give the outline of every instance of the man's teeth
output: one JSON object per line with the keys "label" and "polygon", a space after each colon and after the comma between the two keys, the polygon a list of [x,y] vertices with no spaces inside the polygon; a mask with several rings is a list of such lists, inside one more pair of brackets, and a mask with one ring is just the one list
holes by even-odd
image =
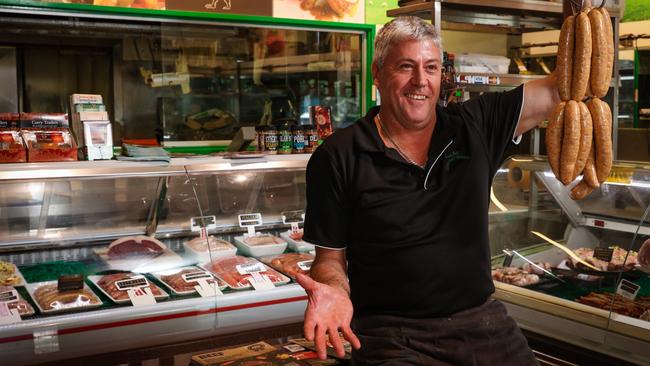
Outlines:
{"label": "man's teeth", "polygon": [[424,95],[414,94],[405,94],[406,97],[411,99],[422,100],[426,99],[428,97]]}

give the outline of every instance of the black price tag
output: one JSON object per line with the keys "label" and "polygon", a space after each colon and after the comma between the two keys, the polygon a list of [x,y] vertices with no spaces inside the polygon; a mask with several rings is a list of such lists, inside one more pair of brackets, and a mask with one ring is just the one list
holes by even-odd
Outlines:
{"label": "black price tag", "polygon": [[609,248],[602,247],[598,247],[594,249],[594,252],[593,257],[600,260],[608,262],[611,262],[614,250]]}
{"label": "black price tag", "polygon": [[0,303],[9,303],[14,302],[19,300],[18,295],[17,290],[13,289],[5,292],[0,292]]}
{"label": "black price tag", "polygon": [[305,216],[304,211],[300,210],[296,210],[294,211],[286,211],[281,213],[282,219],[284,224],[299,223],[304,222],[304,218]]}
{"label": "black price tag", "polygon": [[641,286],[624,279],[622,279],[617,288],[616,293],[628,299],[633,300],[635,299],[640,289]]}
{"label": "black price tag", "polygon": [[57,283],[57,288],[59,292],[66,291],[78,290],[83,289],[84,285],[83,275],[79,274],[73,275],[65,275],[59,276]]}
{"label": "black price tag", "polygon": [[216,216],[212,215],[213,216],[192,217],[190,226],[192,231],[200,231],[202,227],[208,230],[212,230],[216,229],[217,225],[216,220]]}
{"label": "black price tag", "polygon": [[140,275],[138,276],[134,276],[127,279],[115,282],[116,287],[120,290],[124,291],[130,289],[142,287],[146,287],[149,285],[147,280],[144,276]]}

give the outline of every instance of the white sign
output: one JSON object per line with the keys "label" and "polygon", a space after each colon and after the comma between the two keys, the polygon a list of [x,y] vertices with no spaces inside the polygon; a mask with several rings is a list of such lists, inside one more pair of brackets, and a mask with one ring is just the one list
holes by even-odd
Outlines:
{"label": "white sign", "polygon": [[155,297],[153,295],[150,287],[139,287],[135,288],[132,288],[126,291],[129,297],[133,306],[152,305],[156,303]]}
{"label": "white sign", "polygon": [[9,302],[0,302],[0,325],[13,324],[21,321],[21,318],[17,309],[9,309]]}
{"label": "white sign", "polygon": [[267,270],[265,265],[262,263],[258,262],[254,262],[252,263],[236,265],[236,268],[239,274],[243,275],[258,272],[263,272]]}
{"label": "white sign", "polygon": [[622,279],[617,288],[616,293],[628,299],[633,300],[635,299],[640,289],[640,286],[629,281],[624,279]]}
{"label": "white sign", "polygon": [[249,283],[253,286],[255,290],[267,290],[272,289],[275,287],[271,280],[267,276],[262,274],[258,272],[253,272],[249,278]]}

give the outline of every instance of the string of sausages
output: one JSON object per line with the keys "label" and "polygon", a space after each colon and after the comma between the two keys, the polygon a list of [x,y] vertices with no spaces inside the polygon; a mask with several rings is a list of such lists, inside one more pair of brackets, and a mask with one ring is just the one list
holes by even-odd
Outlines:
{"label": "string of sausages", "polygon": [[611,139],[612,115],[609,105],[600,99],[606,95],[610,85],[614,56],[613,33],[610,15],[605,8],[587,8],[577,14],[566,18],[560,32],[557,60],[557,86],[561,101],[552,112],[546,132],[546,144],[549,163],[554,174],[566,187],[582,174],[582,180],[571,189],[570,195],[573,200],[581,200],[607,179],[612,166],[612,143]]}

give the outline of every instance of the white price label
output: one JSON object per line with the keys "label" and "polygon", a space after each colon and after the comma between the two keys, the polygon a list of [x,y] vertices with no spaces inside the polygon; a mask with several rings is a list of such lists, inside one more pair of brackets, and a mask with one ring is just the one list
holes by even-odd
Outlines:
{"label": "white price label", "polygon": [[238,215],[238,218],[240,227],[257,226],[262,225],[262,215],[259,213],[253,213],[251,214],[244,214]]}
{"label": "white price label", "polygon": [[257,272],[263,272],[267,270],[265,265],[259,262],[253,262],[255,263],[241,264],[236,266],[238,273],[242,275],[249,274]]}
{"label": "white price label", "polygon": [[249,278],[249,281],[255,290],[267,290],[275,288],[274,284],[272,282],[268,277],[268,276],[262,274],[258,272],[253,272]]}
{"label": "white price label", "polygon": [[303,271],[310,271],[313,261],[314,260],[309,260],[305,261],[302,261],[297,263],[297,266]]}
{"label": "white price label", "polygon": [[622,279],[617,288],[616,293],[628,299],[633,300],[635,299],[640,289],[640,286],[627,280]]}
{"label": "white price label", "polygon": [[150,288],[148,287],[139,287],[137,288],[132,288],[126,291],[129,297],[133,306],[152,305],[156,303],[155,297],[154,297]]}
{"label": "white price label", "polygon": [[0,325],[13,324],[21,321],[21,318],[17,309],[9,309],[9,302],[0,302]]}
{"label": "white price label", "polygon": [[194,287],[201,297],[212,297],[217,295],[221,295],[223,294],[220,290],[217,283],[213,281],[212,283],[208,283],[206,279],[198,279],[198,285]]}
{"label": "white price label", "polygon": [[135,275],[137,276],[132,276],[124,280],[116,281],[115,284],[118,289],[123,291],[136,288],[145,287],[149,286],[148,280],[142,275]]}
{"label": "white price label", "polygon": [[301,210],[297,210],[295,211],[286,211],[281,213],[282,220],[284,224],[291,224],[295,223],[296,224],[303,222],[304,222],[305,213]]}

